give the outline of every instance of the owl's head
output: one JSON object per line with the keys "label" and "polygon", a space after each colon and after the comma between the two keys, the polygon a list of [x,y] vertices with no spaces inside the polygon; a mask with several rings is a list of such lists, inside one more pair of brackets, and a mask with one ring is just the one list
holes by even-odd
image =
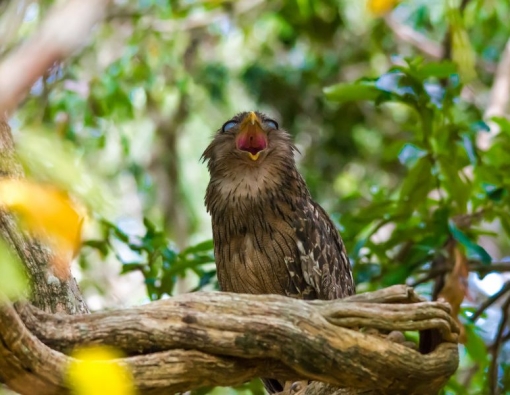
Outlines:
{"label": "owl's head", "polygon": [[254,167],[262,166],[266,162],[277,162],[283,159],[293,159],[293,153],[296,149],[288,133],[279,127],[278,123],[273,119],[258,111],[240,112],[229,120],[218,130],[211,143],[204,152],[202,157],[209,162],[209,166],[222,164],[231,166]]}

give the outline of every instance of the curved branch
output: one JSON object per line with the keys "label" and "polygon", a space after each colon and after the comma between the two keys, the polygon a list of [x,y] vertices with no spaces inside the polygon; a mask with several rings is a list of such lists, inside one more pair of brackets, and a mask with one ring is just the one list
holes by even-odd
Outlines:
{"label": "curved branch", "polygon": [[[389,288],[394,294],[373,293],[375,303],[370,303],[370,294],[363,295],[364,302],[358,302],[359,297],[325,302],[309,302],[273,295],[249,295],[222,293],[194,293],[127,309],[75,316],[45,313],[27,304],[17,305],[18,317],[12,308],[4,307],[0,312],[0,344],[10,344],[9,333],[21,331],[17,344],[29,344],[37,358],[30,360],[13,346],[11,353],[22,360],[22,364],[50,385],[58,387],[56,393],[66,393],[67,389],[61,375],[70,359],[64,354],[76,346],[99,344],[115,346],[131,356],[121,361],[130,367],[137,386],[143,394],[183,391],[207,385],[235,385],[253,377],[275,377],[288,380],[307,379],[349,388],[351,395],[359,390],[390,394],[422,394],[441,387],[457,368],[458,358],[455,340],[458,329],[447,313],[448,307],[443,303],[405,303],[414,297],[406,286]],[[404,326],[409,329],[440,328],[444,342],[433,352],[425,355],[401,345],[384,339],[341,327],[346,322],[351,325],[396,329]],[[381,299],[397,301],[392,303],[379,303]],[[52,362],[46,363],[44,355]],[[3,322],[9,322],[8,329]]]}

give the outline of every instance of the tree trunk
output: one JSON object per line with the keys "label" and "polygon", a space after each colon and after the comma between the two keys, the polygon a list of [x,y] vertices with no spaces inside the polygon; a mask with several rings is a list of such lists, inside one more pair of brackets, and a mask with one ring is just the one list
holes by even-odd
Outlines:
{"label": "tree trunk", "polygon": [[[38,308],[45,311],[54,313],[61,312],[70,314],[87,313],[88,309],[74,279],[69,275],[67,280],[62,280],[53,274],[51,264],[52,254],[51,250],[19,230],[13,216],[4,210],[0,210],[0,235],[19,255],[24,265],[30,281],[31,290],[30,301]],[[0,117],[0,178],[23,178],[23,170],[20,164],[16,161],[12,137],[9,126],[5,119]]]}

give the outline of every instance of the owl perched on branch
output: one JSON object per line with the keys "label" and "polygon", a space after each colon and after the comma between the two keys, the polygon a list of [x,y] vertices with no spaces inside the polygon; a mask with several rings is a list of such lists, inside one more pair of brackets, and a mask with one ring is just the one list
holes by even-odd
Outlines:
{"label": "owl perched on branch", "polygon": [[[354,294],[355,290],[350,264],[341,237],[327,214],[312,198],[302,177],[297,170],[294,158],[295,147],[288,133],[279,127],[278,123],[260,112],[244,112],[237,115],[223,125],[203,154],[210,173],[210,179],[205,198],[206,207],[212,218],[213,238],[218,280],[222,291],[255,294],[279,294],[302,299],[335,299]],[[265,381],[266,388],[274,392],[282,389],[277,381]]]}

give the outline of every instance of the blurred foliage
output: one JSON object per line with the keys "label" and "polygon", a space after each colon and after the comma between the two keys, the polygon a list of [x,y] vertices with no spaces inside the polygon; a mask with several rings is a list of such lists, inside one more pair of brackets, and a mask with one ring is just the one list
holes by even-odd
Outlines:
{"label": "blurred foliage", "polygon": [[[406,130],[406,137],[393,146],[395,156],[406,169],[406,174],[401,183],[393,188],[386,189],[372,188],[370,203],[344,214],[339,218],[345,239],[357,243],[350,253],[356,264],[357,283],[369,282],[370,286],[380,287],[404,282],[417,268],[427,264],[439,253],[449,238],[453,238],[463,246],[468,257],[489,264],[491,259],[487,252],[475,242],[480,232],[471,226],[476,218],[478,223],[482,218],[476,214],[482,212],[483,218],[492,220],[494,216],[508,211],[509,197],[505,192],[507,186],[502,179],[496,181],[486,162],[490,162],[490,152],[484,155],[483,162],[476,144],[477,133],[488,132],[488,127],[481,119],[481,114],[472,106],[456,104],[462,87],[453,64],[449,62],[437,63],[425,63],[419,58],[407,59],[406,66],[394,66],[386,73],[375,79],[364,79],[356,83],[345,83],[329,87],[325,91],[330,100],[340,101],[365,99],[373,102],[378,108],[386,103],[398,103],[406,106],[400,109],[409,113],[401,128]],[[384,241],[373,237],[382,227],[392,225],[386,232]],[[455,224],[461,220],[469,224],[468,235]],[[372,262],[382,270],[373,272]],[[474,168],[474,178],[468,172],[468,168]],[[466,222],[466,215],[474,219]]]}
{"label": "blurred foliage", "polygon": [[[172,295],[178,278],[184,278],[189,271],[193,272],[199,279],[198,285],[191,291],[199,290],[216,279],[214,265],[205,265],[209,263],[214,263],[213,246],[212,239],[186,248],[179,252],[171,246],[164,232],[156,228],[146,217],[144,223],[147,232],[141,237],[129,235],[114,224],[102,219],[103,234],[101,239],[84,241],[84,245],[97,249],[104,258],[112,251],[122,264],[122,273],[137,271],[141,272],[144,278],[148,295],[151,300],[156,300],[166,295]],[[128,260],[118,253],[114,242],[121,243],[135,253]]]}
{"label": "blurred foliage", "polygon": [[27,279],[22,267],[21,262],[19,262],[19,258],[12,253],[4,241],[0,238],[0,287],[1,291],[0,298],[7,297],[11,299],[15,299],[23,294],[27,289]]}
{"label": "blurred foliage", "polygon": [[[461,347],[461,366],[446,388],[444,394],[481,394],[497,387],[504,392],[510,377],[510,349],[504,344],[497,360],[491,352],[500,315],[483,314],[481,319],[472,323],[473,313],[487,295],[474,284],[478,275],[467,273],[475,267],[485,267],[508,256],[510,229],[510,122],[507,118],[483,119],[496,67],[510,33],[510,3],[506,0],[371,0],[356,2],[344,0],[234,0],[127,0],[114,4],[106,21],[83,51],[39,80],[13,122],[23,161],[30,178],[62,187],[86,203],[91,214],[79,260],[84,293],[103,296],[122,292],[114,287],[123,278],[110,282],[101,275],[107,267],[120,263],[120,272],[138,275],[138,283],[131,281],[123,303],[139,303],[144,300],[131,295],[143,280],[149,300],[153,300],[187,291],[216,288],[209,218],[202,204],[209,175],[198,159],[215,130],[236,112],[257,108],[273,115],[292,134],[301,153],[297,161],[313,196],[330,212],[341,231],[353,264],[358,293],[396,284],[421,282],[419,291],[432,297],[442,296],[457,307],[467,342]],[[30,35],[51,6],[51,1],[27,2],[17,9],[12,2],[0,2],[0,35],[0,49],[6,55],[15,44]],[[482,148],[478,140],[489,132],[489,125],[501,129],[488,148]],[[255,381],[231,393],[261,394],[260,382]],[[403,40],[402,31],[412,32],[413,40]],[[496,384],[488,377],[496,365]],[[207,392],[225,393],[226,389],[203,389]],[[37,136],[28,140],[27,129]],[[23,18],[13,18],[23,9]]]}

